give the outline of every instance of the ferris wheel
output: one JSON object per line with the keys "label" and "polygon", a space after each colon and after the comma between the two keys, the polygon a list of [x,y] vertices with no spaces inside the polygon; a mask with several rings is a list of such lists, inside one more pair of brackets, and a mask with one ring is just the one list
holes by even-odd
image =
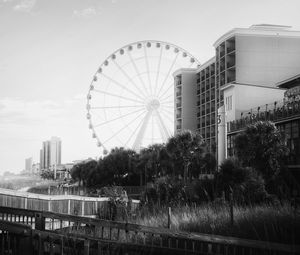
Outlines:
{"label": "ferris wheel", "polygon": [[174,82],[173,73],[180,68],[196,68],[199,64],[196,58],[183,49],[175,45],[169,43],[158,41],[140,41],[125,46],[115,51],[100,65],[95,74],[90,85],[87,97],[87,118],[89,122],[89,128],[92,132],[92,137],[96,139],[97,145],[103,149],[103,154],[107,154],[108,150],[117,147],[121,147],[130,148],[138,151],[142,148],[154,143],[161,143],[166,141],[174,132]]}

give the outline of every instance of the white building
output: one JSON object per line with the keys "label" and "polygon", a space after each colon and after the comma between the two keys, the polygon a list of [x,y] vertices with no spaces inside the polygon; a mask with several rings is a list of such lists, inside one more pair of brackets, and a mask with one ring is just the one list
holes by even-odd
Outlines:
{"label": "white building", "polygon": [[[221,124],[225,129],[225,124],[222,120],[227,122],[239,118],[241,113],[247,109],[278,100],[283,98],[284,91],[276,87],[277,83],[284,80],[299,74],[300,66],[300,31],[293,31],[291,27],[274,25],[261,24],[259,25],[254,25],[248,28],[236,28],[231,30],[220,37],[214,44],[216,54],[197,69],[180,69],[174,73],[175,87],[175,132],[185,129],[190,129],[194,131],[198,131],[206,141],[211,151],[221,160],[226,156],[225,150],[217,152],[216,145],[220,148],[218,138],[218,110],[225,112],[222,106],[226,108],[227,115],[225,120],[224,116],[220,118]],[[225,134],[224,137],[219,137],[222,140],[226,139]]]}

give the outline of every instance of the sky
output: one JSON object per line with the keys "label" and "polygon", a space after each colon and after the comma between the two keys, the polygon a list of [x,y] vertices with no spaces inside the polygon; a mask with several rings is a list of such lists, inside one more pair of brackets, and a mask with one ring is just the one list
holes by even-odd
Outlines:
{"label": "sky", "polygon": [[0,0],[0,174],[6,171],[19,172],[25,168],[25,158],[33,157],[34,162],[39,162],[39,151],[43,142],[53,136],[62,138],[62,164],[81,159],[100,156],[99,150],[91,136],[86,117],[86,98],[91,80],[99,65],[115,50],[127,44],[141,40],[157,40],[170,42],[184,48],[202,63],[214,56],[213,43],[223,34],[235,27],[248,27],[254,24],[266,23],[271,24],[289,25],[300,31],[299,0],[172,0]]}

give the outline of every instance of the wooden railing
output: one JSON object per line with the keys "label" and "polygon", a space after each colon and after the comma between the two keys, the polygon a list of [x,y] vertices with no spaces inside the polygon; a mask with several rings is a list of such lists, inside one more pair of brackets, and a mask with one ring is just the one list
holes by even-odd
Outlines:
{"label": "wooden railing", "polygon": [[[229,237],[181,232],[175,231],[168,229],[150,227],[127,223],[103,220],[77,216],[47,212],[0,207],[0,229],[2,232],[2,247],[13,247],[18,242],[5,239],[8,234],[21,235],[30,240],[35,251],[44,250],[39,253],[34,254],[45,254],[45,249],[53,252],[47,254],[53,254],[55,250],[64,251],[64,254],[76,254],[71,252],[74,247],[79,247],[80,253],[85,255],[103,251],[102,249],[109,249],[129,252],[129,254],[141,254],[141,251],[151,254],[242,254],[300,254],[300,247],[296,246],[235,238]],[[12,242],[8,246],[7,242]]]}
{"label": "wooden railing", "polygon": [[[89,216],[102,215],[106,215],[110,209],[109,206],[109,198],[99,197],[87,197],[68,195],[62,195],[52,196],[48,195],[36,194],[31,193],[5,189],[0,188],[0,206],[19,208],[31,210],[49,211],[52,212],[69,214],[74,215]],[[131,200],[131,206],[130,210],[134,211],[138,205],[139,201],[137,200]]]}
{"label": "wooden railing", "polygon": [[[82,196],[86,196],[97,197],[97,194],[90,194],[87,188],[83,187],[73,186],[52,185],[45,188],[44,186],[40,186],[34,187],[30,189],[30,193],[38,194],[51,195],[69,195]],[[120,188],[124,189],[127,193],[128,196],[139,196],[145,188],[145,186],[113,186],[116,188]]]}

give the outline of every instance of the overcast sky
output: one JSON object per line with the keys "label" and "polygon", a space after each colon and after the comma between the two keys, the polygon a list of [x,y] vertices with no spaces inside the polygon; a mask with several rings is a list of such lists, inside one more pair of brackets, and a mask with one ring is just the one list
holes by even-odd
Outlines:
{"label": "overcast sky", "polygon": [[170,42],[182,47],[195,56],[203,63],[214,55],[213,43],[223,34],[235,27],[248,27],[253,24],[267,23],[293,26],[295,30],[300,30],[300,0],[209,0],[52,0],[0,0],[0,173],[7,171],[19,172],[25,168],[25,158],[32,157],[35,162],[39,162],[39,150],[43,141],[55,135],[62,138],[62,162],[66,163],[74,160],[99,156],[99,151],[91,135],[85,115],[86,96],[91,79],[97,68],[113,51],[131,42],[150,39]]}

